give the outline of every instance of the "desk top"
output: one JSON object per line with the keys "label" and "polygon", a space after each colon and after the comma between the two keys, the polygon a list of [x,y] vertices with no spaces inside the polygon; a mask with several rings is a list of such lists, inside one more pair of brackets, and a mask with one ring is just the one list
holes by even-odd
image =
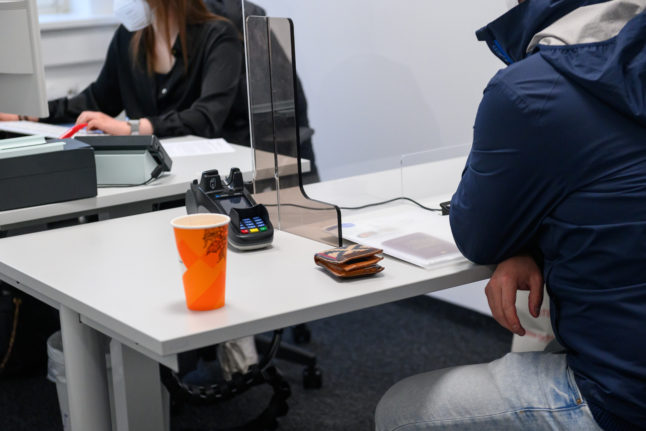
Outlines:
{"label": "desk top", "polygon": [[[250,181],[252,177],[252,153],[250,148],[231,144],[235,151],[230,153],[178,157],[174,158],[171,172],[165,174],[158,179],[146,185],[130,187],[110,188],[99,188],[96,197],[4,211],[0,211],[0,230],[5,229],[10,226],[40,220],[50,219],[55,217],[79,215],[96,210],[141,202],[160,200],[184,194],[192,180],[199,179],[202,172],[211,169],[217,169],[223,174],[227,174],[231,166],[240,168],[246,181]],[[279,159],[279,164],[290,173],[297,173],[296,159],[282,155]],[[167,142],[200,139],[195,137],[181,137],[162,141]],[[272,177],[273,172],[257,172],[258,177]],[[307,172],[309,168],[309,161],[303,161],[303,169]],[[268,153],[260,152],[259,156],[265,155],[269,158],[274,156]]]}
{"label": "desk top", "polygon": [[327,247],[323,244],[282,232],[276,232],[273,248],[245,253],[228,250],[226,306],[218,310],[203,312],[188,311],[185,305],[180,266],[169,221],[184,212],[183,208],[168,210],[8,238],[0,240],[0,276],[32,294],[53,304],[62,304],[82,315],[85,323],[123,340],[129,341],[156,355],[163,356],[269,330],[288,326],[476,281],[490,277],[490,268],[473,265],[465,260],[426,270],[386,257],[383,263],[387,269],[377,276],[349,281],[340,281],[331,277],[314,265],[313,254]]}

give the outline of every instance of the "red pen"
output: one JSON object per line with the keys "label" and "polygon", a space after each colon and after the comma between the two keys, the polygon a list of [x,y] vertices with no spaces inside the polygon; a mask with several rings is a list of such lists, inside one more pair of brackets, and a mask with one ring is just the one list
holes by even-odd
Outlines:
{"label": "red pen", "polygon": [[85,123],[81,123],[76,125],[68,130],[62,135],[58,138],[60,139],[64,139],[73,137],[77,132],[84,128],[89,124]]}

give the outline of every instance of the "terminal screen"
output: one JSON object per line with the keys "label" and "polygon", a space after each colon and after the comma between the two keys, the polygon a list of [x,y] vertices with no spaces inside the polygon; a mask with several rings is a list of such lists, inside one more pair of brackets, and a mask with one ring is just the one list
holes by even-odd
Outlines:
{"label": "terminal screen", "polygon": [[236,208],[251,208],[253,205],[249,201],[244,195],[235,195],[233,196],[224,196],[217,199],[219,204],[221,205],[227,215],[231,213],[231,209]]}

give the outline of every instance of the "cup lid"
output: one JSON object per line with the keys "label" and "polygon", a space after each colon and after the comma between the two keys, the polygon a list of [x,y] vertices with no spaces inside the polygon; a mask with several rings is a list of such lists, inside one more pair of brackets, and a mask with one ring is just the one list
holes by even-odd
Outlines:
{"label": "cup lid", "polygon": [[176,228],[183,229],[205,229],[218,227],[226,225],[230,222],[230,217],[224,214],[210,213],[200,213],[196,214],[190,214],[177,217],[171,220],[171,225]]}

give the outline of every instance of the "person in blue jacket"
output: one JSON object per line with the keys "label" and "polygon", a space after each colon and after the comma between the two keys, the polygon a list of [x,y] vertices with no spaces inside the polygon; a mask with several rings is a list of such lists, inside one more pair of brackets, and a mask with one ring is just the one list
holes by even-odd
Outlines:
{"label": "person in blue jacket", "polygon": [[459,186],[451,202],[450,221],[456,243],[467,258],[479,264],[499,264],[486,290],[493,317],[512,332],[524,334],[514,304],[517,289],[530,289],[529,311],[537,317],[541,301],[543,278],[550,294],[552,326],[564,351],[556,354],[543,352],[511,353],[491,363],[444,369],[412,377],[396,384],[384,395],[376,411],[377,430],[452,429],[502,430],[507,429],[646,430],[646,217],[646,0],[526,0],[476,33],[509,66],[497,73],[485,90],[475,123],[473,145]]}

